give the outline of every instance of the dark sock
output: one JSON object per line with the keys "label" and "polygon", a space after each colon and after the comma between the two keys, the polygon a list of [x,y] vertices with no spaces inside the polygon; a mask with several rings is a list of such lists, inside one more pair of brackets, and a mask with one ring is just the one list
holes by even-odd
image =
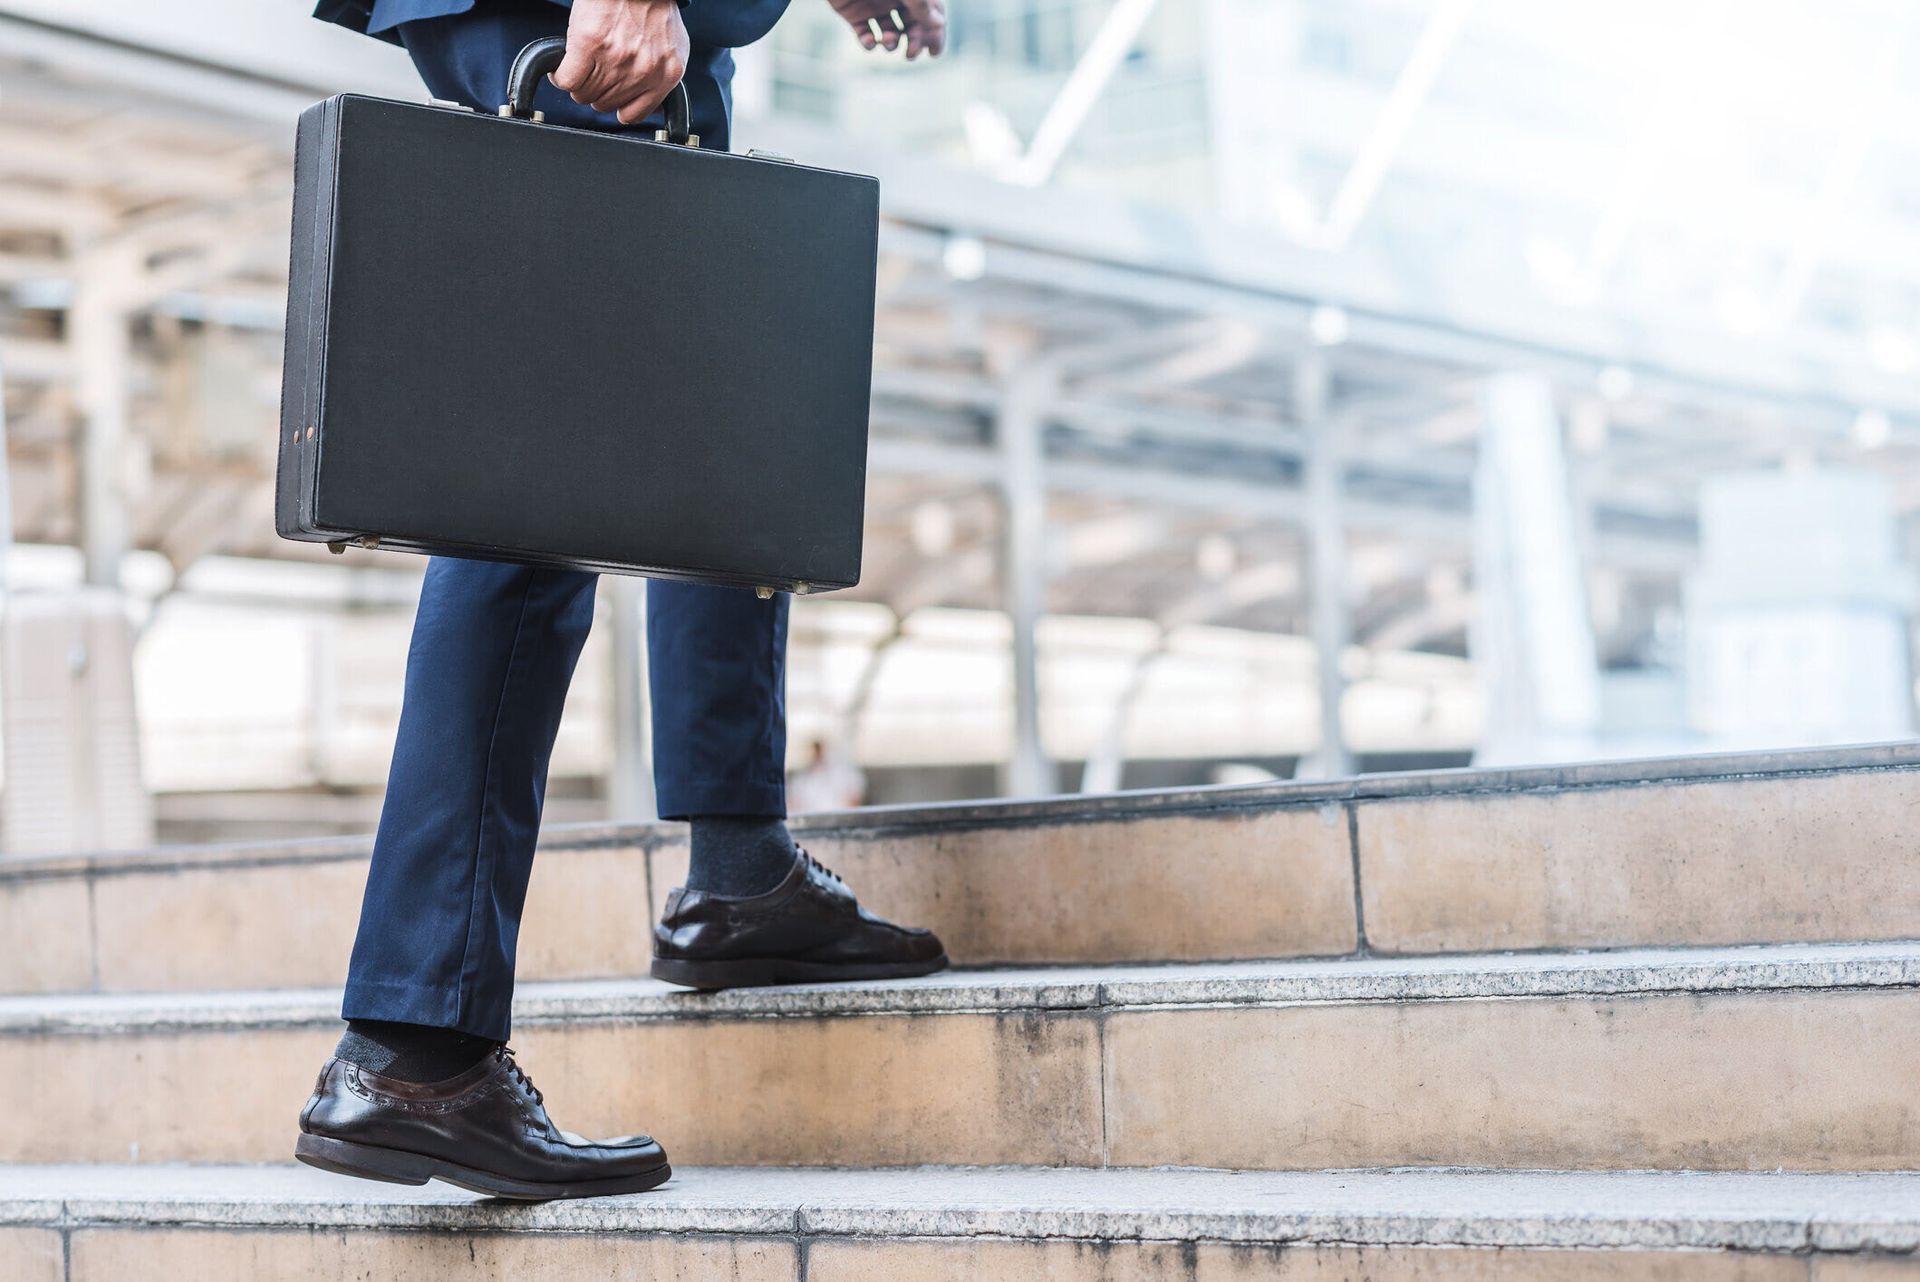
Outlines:
{"label": "dark sock", "polygon": [[413,1083],[439,1082],[457,1075],[483,1059],[499,1043],[447,1029],[397,1022],[366,1020],[351,1020],[334,1055],[371,1072]]}
{"label": "dark sock", "polygon": [[783,820],[776,818],[737,816],[695,816],[691,821],[691,856],[686,888],[731,897],[755,896],[772,890],[786,878],[796,859],[796,848]]}

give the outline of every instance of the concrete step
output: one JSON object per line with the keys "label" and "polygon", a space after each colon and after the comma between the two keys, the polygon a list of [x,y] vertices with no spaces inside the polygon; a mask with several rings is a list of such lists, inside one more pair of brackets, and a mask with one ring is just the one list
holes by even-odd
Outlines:
{"label": "concrete step", "polygon": [[[1913,876],[1910,813],[1920,802],[1920,744],[1501,771],[1448,771],[1301,784],[1195,789],[1021,802],[865,810],[798,821],[801,838],[883,914],[936,927],[959,962],[975,965],[1137,962],[1920,938],[1920,877]],[[340,982],[351,941],[370,844],[358,839],[0,861],[0,992],[116,991],[315,986]],[[685,871],[682,826],[557,828],[545,837],[520,941],[522,978],[563,979],[644,974],[648,963],[648,919]]]}
{"label": "concrete step", "polygon": [[[681,1163],[872,1166],[936,1163],[1285,1169],[1422,1165],[1631,1169],[1920,1170],[1920,943],[973,972],[872,984],[694,994],[641,980],[523,985],[516,1040],[564,1126],[590,1134],[652,1129]],[[338,1031],[331,992],[221,993],[0,998],[0,1161],[275,1161],[289,1155],[297,1112]]]}
{"label": "concrete step", "polygon": [[1288,1174],[1213,1171],[684,1169],[653,1194],[541,1205],[490,1204],[436,1185],[418,1190],[363,1184],[289,1167],[19,1167],[0,1170],[0,1272],[21,1282],[375,1277],[400,1282],[476,1279],[734,1278],[742,1282],[944,1282],[1052,1280],[1063,1282],[1238,1282],[1279,1277],[1296,1282],[1467,1282],[1490,1278],[1555,1282],[1893,1282],[1920,1277],[1920,1175],[1359,1171]]}

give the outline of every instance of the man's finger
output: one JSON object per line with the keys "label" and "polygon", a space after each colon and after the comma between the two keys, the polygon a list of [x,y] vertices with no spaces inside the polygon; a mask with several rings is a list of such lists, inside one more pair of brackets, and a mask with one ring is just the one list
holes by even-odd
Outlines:
{"label": "man's finger", "polygon": [[558,88],[571,93],[593,71],[594,59],[586,41],[569,41],[563,61],[549,77]]}
{"label": "man's finger", "polygon": [[907,17],[910,42],[909,57],[913,56],[912,44],[916,42],[932,56],[938,56],[945,48],[945,5],[939,0],[901,0]]}
{"label": "man's finger", "polygon": [[928,43],[929,51],[932,56],[937,57],[944,53],[947,41],[947,19],[944,2],[936,0],[929,7],[928,19],[930,28]]}
{"label": "man's finger", "polygon": [[622,123],[632,125],[644,120],[660,108],[685,73],[685,63],[676,55],[647,66],[643,72],[635,68],[629,85],[609,95],[613,100],[601,108],[615,113]]}
{"label": "man's finger", "polygon": [[583,84],[572,91],[570,96],[577,102],[590,106],[604,99],[617,84],[614,75],[596,65],[595,71]]}
{"label": "man's finger", "polygon": [[643,87],[634,77],[630,67],[613,77],[607,87],[588,104],[594,111],[606,114],[616,114],[639,96]]}
{"label": "man's finger", "polygon": [[602,58],[596,58],[587,72],[569,91],[571,98],[583,104],[589,104],[601,98],[616,85],[621,70],[618,64]]}
{"label": "man's finger", "polygon": [[877,43],[872,18],[849,19],[849,24],[855,35],[864,48],[870,51],[876,47]]}
{"label": "man's finger", "polygon": [[627,125],[635,125],[643,121],[659,108],[671,90],[671,85],[663,85],[656,81],[626,102],[607,109],[615,111],[620,122]]}

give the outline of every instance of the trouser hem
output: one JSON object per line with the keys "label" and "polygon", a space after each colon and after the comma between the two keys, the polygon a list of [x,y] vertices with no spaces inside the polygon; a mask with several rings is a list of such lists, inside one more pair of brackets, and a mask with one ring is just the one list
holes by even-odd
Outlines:
{"label": "trouser hem", "polygon": [[510,1013],[500,1003],[468,1004],[465,1011],[458,991],[408,984],[366,980],[350,981],[344,990],[341,1015],[344,1020],[374,1020],[403,1023],[446,1029],[502,1043],[510,1036]]}
{"label": "trouser hem", "polygon": [[735,780],[702,780],[698,781],[656,781],[659,812],[663,819],[684,820],[703,815],[786,818],[785,782],[748,784]]}

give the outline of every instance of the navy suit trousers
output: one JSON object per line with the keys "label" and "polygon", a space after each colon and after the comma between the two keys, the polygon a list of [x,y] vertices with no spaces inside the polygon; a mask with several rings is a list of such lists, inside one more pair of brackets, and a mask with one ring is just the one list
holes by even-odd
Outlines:
{"label": "navy suit trousers", "polygon": [[[436,557],[427,568],[410,647],[402,715],[344,999],[344,1018],[400,1021],[455,1029],[499,1041],[507,1038],[518,929],[541,817],[549,761],[569,681],[592,622],[595,574]],[[783,593],[764,601],[748,590],[652,580],[647,592],[656,792],[662,816],[784,815],[784,666],[789,598]],[[514,52],[531,39],[565,32],[566,10],[543,3],[482,6],[467,14],[407,23],[399,31],[433,96],[492,111]],[[695,49],[688,81],[702,144],[725,146],[727,51]],[[537,101],[551,122],[609,129],[618,123],[578,105],[546,84]],[[642,930],[649,905],[626,905]]]}

